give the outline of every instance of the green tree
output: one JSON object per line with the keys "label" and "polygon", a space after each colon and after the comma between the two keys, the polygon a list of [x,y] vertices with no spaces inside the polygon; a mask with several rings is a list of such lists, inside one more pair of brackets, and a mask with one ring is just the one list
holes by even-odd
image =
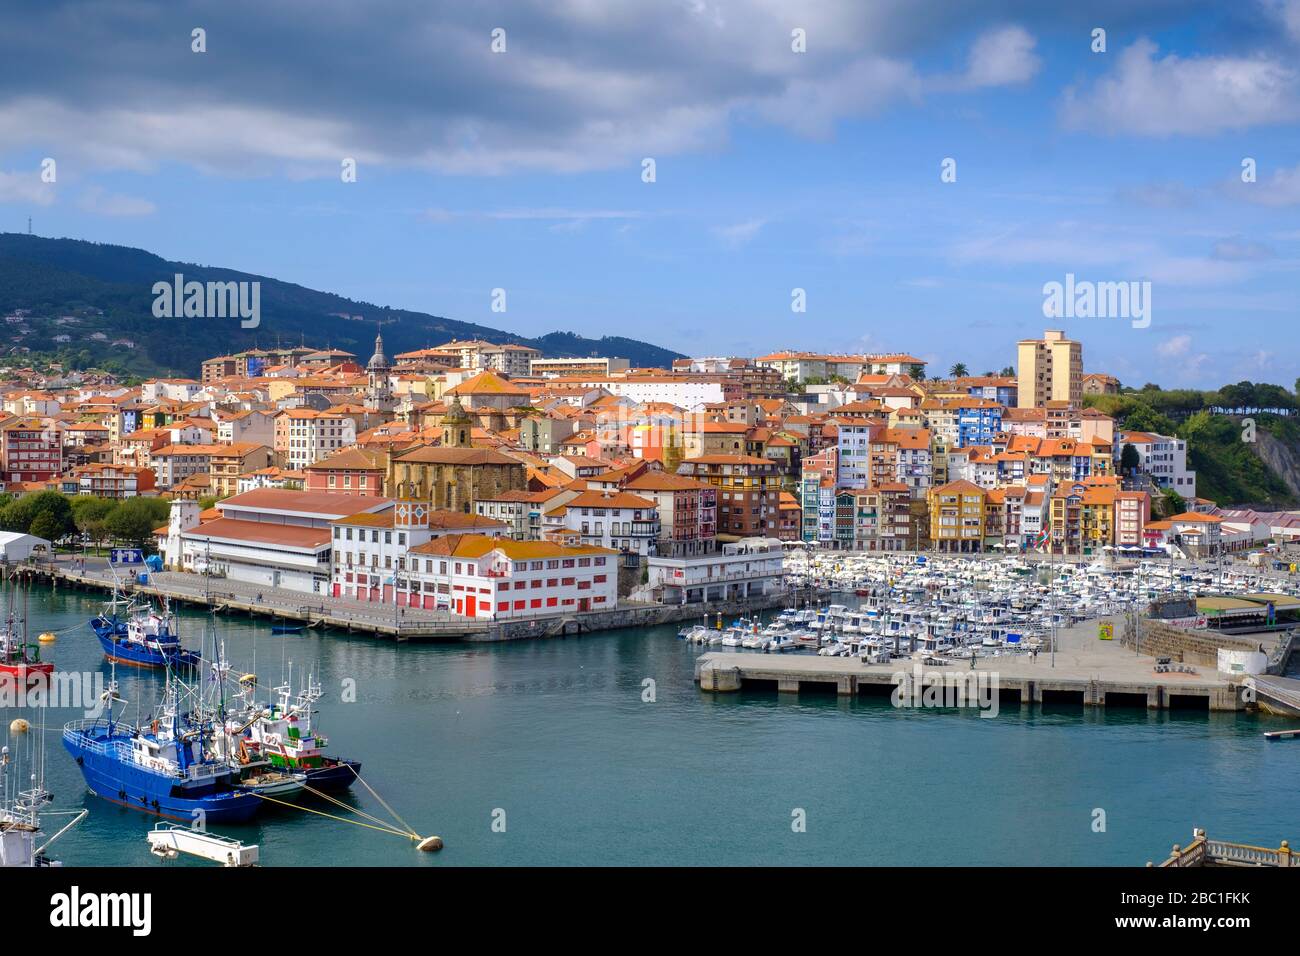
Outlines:
{"label": "green tree", "polygon": [[[0,513],[0,525],[6,530],[29,534],[33,523],[41,514],[50,514],[52,519],[44,524],[46,531],[57,531],[56,537],[62,537],[73,530],[72,511],[67,497],[56,491],[44,491],[26,495],[7,504]],[[49,538],[48,534],[38,535]]]}
{"label": "green tree", "polygon": [[1120,464],[1122,471],[1126,474],[1131,474],[1137,471],[1140,466],[1140,455],[1135,447],[1131,444],[1125,443],[1122,448]]}
{"label": "green tree", "polygon": [[967,367],[964,363],[958,362],[951,366],[948,373],[950,377],[955,378],[964,377],[968,375],[968,371]]}
{"label": "green tree", "polygon": [[117,505],[116,501],[95,496],[78,496],[71,501],[74,523],[78,531],[89,537],[95,546],[99,546],[107,534],[107,518]]}
{"label": "green tree", "polygon": [[49,540],[53,545],[67,533],[65,527],[52,511],[46,510],[37,514],[30,526],[28,533],[37,537]]}
{"label": "green tree", "polygon": [[909,368],[909,374],[912,379],[918,382],[925,380],[926,376],[924,366],[920,364],[912,364]]}
{"label": "green tree", "polygon": [[166,523],[170,507],[167,501],[156,498],[135,497],[123,500],[108,515],[106,521],[107,530],[116,538],[142,547],[151,541],[153,529]]}
{"label": "green tree", "polygon": [[1163,498],[1165,505],[1165,516],[1167,517],[1186,512],[1186,504],[1184,498],[1177,492],[1169,487],[1163,490]]}

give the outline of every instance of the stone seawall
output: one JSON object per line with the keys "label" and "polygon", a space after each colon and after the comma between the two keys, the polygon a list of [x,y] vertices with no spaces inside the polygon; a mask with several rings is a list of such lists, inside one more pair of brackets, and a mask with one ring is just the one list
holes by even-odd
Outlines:
{"label": "stone seawall", "polygon": [[[1234,636],[1215,631],[1196,631],[1178,627],[1156,620],[1140,618],[1138,622],[1138,650],[1144,654],[1159,657],[1170,657],[1174,662],[1195,664],[1211,668],[1218,668],[1218,648],[1248,651],[1258,649],[1259,641]],[[1120,642],[1132,648],[1134,643],[1131,635],[1125,632]]]}
{"label": "stone seawall", "polygon": [[802,603],[812,596],[811,592],[788,591],[744,601],[716,602],[706,605],[694,604],[682,605],[624,604],[615,610],[585,613],[562,617],[506,622],[491,625],[485,633],[465,635],[464,640],[473,642],[500,641],[572,636],[605,630],[702,622],[707,618],[711,627],[720,612],[726,626],[735,616]]}

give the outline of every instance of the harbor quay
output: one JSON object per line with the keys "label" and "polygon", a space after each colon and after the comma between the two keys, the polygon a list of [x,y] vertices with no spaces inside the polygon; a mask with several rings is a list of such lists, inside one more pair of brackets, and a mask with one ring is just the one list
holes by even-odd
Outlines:
{"label": "harbor quay", "polygon": [[[964,681],[974,688],[978,674],[991,675],[993,690],[999,703],[1143,707],[1150,709],[1194,708],[1215,711],[1245,711],[1251,699],[1246,682],[1218,673],[1213,666],[1190,668],[1196,672],[1157,672],[1158,658],[1134,651],[1117,641],[1099,640],[1099,621],[1059,630],[1054,664],[1048,647],[1033,655],[1022,653],[978,657],[972,671],[962,662],[933,664],[934,657],[898,657],[888,663],[868,664],[858,658],[753,653],[741,651],[711,651],[697,658],[694,677],[702,691],[718,693],[768,687],[780,693],[831,691],[841,696],[891,695],[902,681],[915,681],[915,674],[940,686]],[[990,676],[983,677],[980,689],[987,686]]]}
{"label": "harbor quay", "polygon": [[215,609],[218,613],[270,618],[277,622],[292,622],[314,629],[332,629],[404,641],[446,641],[491,642],[579,635],[598,631],[708,621],[783,607],[803,605],[817,596],[812,589],[789,589],[749,598],[698,604],[657,604],[623,600],[613,609],[543,616],[515,621],[475,620],[442,610],[407,608],[312,594],[226,579],[209,579],[192,573],[164,571],[148,573],[148,584],[114,575],[103,559],[88,559],[84,565],[66,557],[54,561],[12,566],[8,576],[47,582],[52,586],[112,593],[116,584],[122,592],[166,599],[180,605]]}

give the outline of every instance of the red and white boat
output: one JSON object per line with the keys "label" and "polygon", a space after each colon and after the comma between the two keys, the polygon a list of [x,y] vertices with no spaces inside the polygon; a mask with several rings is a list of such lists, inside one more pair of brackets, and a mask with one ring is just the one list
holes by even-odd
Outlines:
{"label": "red and white boat", "polygon": [[53,662],[41,661],[39,644],[27,641],[25,622],[21,630],[17,627],[11,613],[0,632],[0,681],[22,688],[30,688],[48,681],[54,670]]}

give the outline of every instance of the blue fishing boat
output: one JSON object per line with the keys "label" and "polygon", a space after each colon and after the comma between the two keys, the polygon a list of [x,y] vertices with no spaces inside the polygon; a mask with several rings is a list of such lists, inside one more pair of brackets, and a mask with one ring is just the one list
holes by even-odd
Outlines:
{"label": "blue fishing boat", "polygon": [[165,603],[161,613],[148,606],[127,606],[125,619],[116,614],[116,599],[112,611],[107,611],[91,621],[90,625],[100,642],[109,661],[147,668],[169,668],[176,670],[196,667],[201,661],[200,654],[183,646],[175,630],[174,617]]}
{"label": "blue fishing boat", "polygon": [[240,823],[252,818],[262,803],[257,797],[234,788],[234,771],[224,762],[209,757],[205,744],[209,729],[205,721],[192,721],[180,711],[180,683],[169,674],[164,702],[155,719],[138,727],[118,720],[113,714],[113,703],[124,703],[117,695],[117,682],[113,680],[106,695],[108,710],[106,717],[71,722],[63,727],[63,743],[80,768],[88,788],[99,797],[136,810],[189,823]]}

